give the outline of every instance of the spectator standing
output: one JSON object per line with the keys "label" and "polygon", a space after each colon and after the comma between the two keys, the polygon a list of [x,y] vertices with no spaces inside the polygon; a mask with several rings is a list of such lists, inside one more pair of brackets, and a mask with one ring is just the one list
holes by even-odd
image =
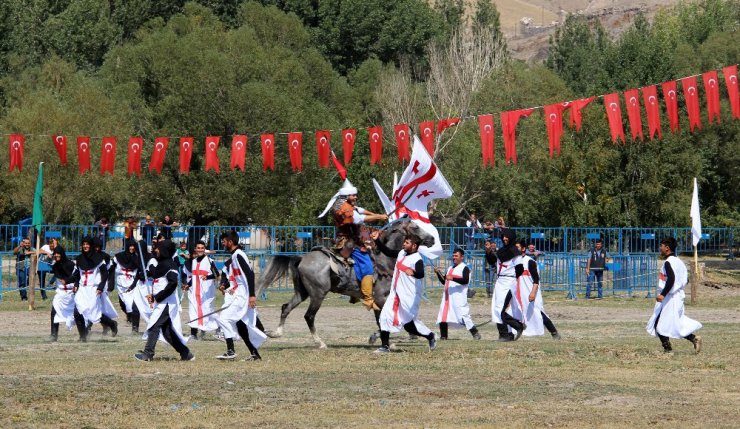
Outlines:
{"label": "spectator standing", "polygon": [[20,296],[22,301],[27,301],[28,297],[27,295],[28,277],[31,255],[35,254],[31,246],[30,239],[24,238],[17,247],[14,248],[13,253],[16,258],[16,271]]}
{"label": "spectator standing", "polygon": [[102,249],[105,250],[108,237],[109,231],[110,226],[107,217],[104,216],[94,223],[98,228],[98,236],[102,243]]}
{"label": "spectator standing", "polygon": [[[39,250],[39,262],[38,267],[40,268],[42,263],[48,264],[49,270],[51,269],[51,265],[53,262],[53,255],[54,249],[58,246],[58,242],[55,238],[51,238],[47,240],[47,244],[43,245]],[[46,287],[46,277],[47,271],[45,270],[43,271],[37,268],[37,274],[39,277],[39,282],[41,295],[43,300],[47,300]]]}
{"label": "spectator standing", "polygon": [[475,213],[471,213],[468,220],[466,222],[468,243],[468,249],[470,250],[474,249],[475,245],[475,234],[483,228]]}
{"label": "spectator standing", "polygon": [[172,227],[176,227],[179,226],[179,223],[175,222],[170,215],[165,215],[161,222],[159,223],[160,229],[160,234],[167,240],[171,239],[172,235]]}
{"label": "spectator standing", "polygon": [[187,248],[187,244],[186,241],[181,241],[178,249],[176,253],[178,258],[179,265],[178,268],[180,276],[180,281],[183,285],[187,283],[187,276],[185,272],[186,265],[191,258],[190,253]]}
{"label": "spectator standing", "polygon": [[134,239],[133,234],[136,227],[136,222],[134,218],[132,217],[127,217],[124,221],[124,242],[130,240]]}
{"label": "spectator standing", "polygon": [[535,245],[533,243],[529,243],[531,244],[528,244],[526,249],[524,253],[525,253],[525,255],[536,261],[539,256],[542,256],[546,254],[536,249]]}
{"label": "spectator standing", "polygon": [[141,221],[140,227],[141,239],[145,240],[147,244],[151,244],[153,239],[156,237],[155,230],[156,225],[154,221],[150,215],[146,215],[145,219]]}
{"label": "spectator standing", "polygon": [[496,271],[496,256],[497,247],[496,243],[490,238],[485,241],[485,258],[484,256],[485,263],[484,270],[486,293],[488,298],[492,298],[493,294],[493,288]]}
{"label": "spectator standing", "polygon": [[597,239],[595,243],[595,247],[590,250],[588,256],[588,260],[586,269],[587,277],[587,282],[586,299],[590,299],[592,287],[595,278],[597,282],[597,299],[603,299],[603,274],[605,267],[607,255],[605,250],[603,248],[603,242],[601,239]]}

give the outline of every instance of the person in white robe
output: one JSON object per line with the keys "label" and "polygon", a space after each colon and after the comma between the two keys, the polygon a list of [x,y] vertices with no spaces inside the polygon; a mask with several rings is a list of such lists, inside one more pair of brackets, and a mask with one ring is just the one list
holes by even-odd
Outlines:
{"label": "person in white robe", "polygon": [[56,342],[58,338],[60,324],[64,322],[66,329],[71,330],[73,326],[77,325],[80,341],[85,341],[87,336],[87,329],[85,325],[84,319],[76,309],[75,302],[75,295],[76,289],[75,284],[79,277],[79,272],[74,262],[69,260],[63,247],[57,245],[52,251],[52,270],[55,280],[56,292],[52,301],[51,318],[51,331],[50,342]]}
{"label": "person in white robe", "polygon": [[112,266],[111,270],[118,294],[120,307],[127,314],[127,319],[131,324],[133,334],[139,333],[140,314],[138,307],[135,302],[135,288],[141,276],[141,259],[136,242],[132,240],[127,240],[124,250],[114,255],[111,261]]}
{"label": "person in white robe", "polygon": [[526,328],[523,332],[522,336],[537,336],[544,335],[545,327],[555,340],[561,340],[560,336],[552,321],[545,312],[541,290],[539,286],[540,280],[537,262],[530,256],[526,254],[527,244],[522,241],[518,241],[515,246],[521,255],[515,268],[517,277],[516,289],[513,297],[512,316],[516,319],[521,320],[526,324]]}
{"label": "person in white robe", "polygon": [[224,248],[232,254],[227,269],[229,282],[225,282],[218,288],[225,294],[224,304],[217,320],[225,338],[227,351],[223,354],[216,357],[221,360],[233,360],[237,357],[234,346],[234,339],[240,335],[251,355],[245,360],[250,361],[262,360],[258,350],[267,338],[256,311],[255,278],[253,268],[247,256],[239,245],[238,234],[234,230],[222,233],[221,240]]}
{"label": "person in white robe", "polygon": [[199,331],[202,339],[204,332],[215,331],[218,327],[216,314],[208,314],[214,312],[215,308],[214,304],[218,274],[215,263],[206,253],[206,246],[204,241],[197,241],[194,247],[194,258],[186,262],[184,269],[188,285],[184,288],[187,292],[190,334],[190,340],[197,340]]}
{"label": "person in white robe", "polygon": [[660,254],[666,258],[661,268],[659,276],[659,284],[660,292],[656,298],[656,302],[653,313],[647,324],[646,329],[649,334],[659,338],[666,354],[672,352],[671,338],[679,339],[683,338],[691,342],[696,353],[700,352],[702,344],[702,338],[693,333],[702,327],[701,323],[688,317],[684,313],[684,302],[685,296],[684,289],[688,281],[688,271],[686,266],[675,254],[677,243],[674,237],[669,237],[661,241],[660,248]]}
{"label": "person in white robe", "polygon": [[435,272],[444,287],[437,320],[440,330],[440,339],[448,340],[448,327],[465,327],[476,340],[480,340],[481,336],[470,315],[470,308],[468,302],[468,289],[471,271],[464,261],[465,251],[458,247],[452,254],[452,265],[447,270],[445,274],[440,267],[435,267]]}
{"label": "person in white robe", "polygon": [[390,334],[399,332],[403,329],[410,334],[426,338],[428,342],[430,351],[434,350],[437,344],[435,334],[417,317],[423,292],[424,264],[418,249],[421,242],[420,238],[414,235],[405,236],[402,249],[398,250],[389,248],[380,239],[378,231],[374,231],[371,236],[375,239],[375,243],[378,249],[388,257],[395,257],[396,261],[391,283],[391,290],[379,317],[381,345],[374,353],[390,353]]}
{"label": "person in white robe", "polygon": [[[502,246],[495,253],[495,258],[491,257],[489,261],[497,268],[497,276],[491,304],[491,321],[496,323],[499,335],[498,341],[504,342],[517,340],[526,328],[525,324],[512,316],[509,308],[512,303],[512,298],[516,288],[516,267],[520,254],[515,247],[516,233],[510,229],[504,229],[502,233]],[[516,336],[510,332],[511,328],[516,332]]]}
{"label": "person in white robe", "polygon": [[75,261],[79,272],[79,278],[76,283],[77,291],[75,295],[75,304],[78,311],[84,318],[88,330],[95,323],[101,323],[103,327],[111,330],[114,337],[118,331],[116,320],[117,314],[108,296],[106,289],[108,277],[108,266],[101,253],[93,249],[93,239],[89,237],[84,237],[81,242],[82,253],[76,257]]}
{"label": "person in white robe", "polygon": [[165,239],[158,242],[154,252],[157,260],[157,265],[152,267],[147,276],[152,279],[152,291],[147,296],[147,300],[153,307],[148,322],[146,332],[146,344],[143,351],[135,354],[134,358],[141,361],[152,361],[155,355],[155,347],[160,336],[175,349],[182,361],[191,361],[195,358],[186,345],[187,341],[183,336],[181,330],[181,321],[180,317],[181,309],[176,289],[179,283],[179,275],[176,264],[172,259],[172,255],[175,251],[175,246],[171,241]]}

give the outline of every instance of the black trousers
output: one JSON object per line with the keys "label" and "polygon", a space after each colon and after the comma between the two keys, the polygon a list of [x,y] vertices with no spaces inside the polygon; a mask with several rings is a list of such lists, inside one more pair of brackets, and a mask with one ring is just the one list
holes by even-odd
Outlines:
{"label": "black trousers", "polygon": [[[412,321],[403,325],[404,330],[409,333],[409,334],[426,338],[428,340],[430,340],[434,334],[433,332],[425,336],[420,334],[417,329],[413,321]],[[390,332],[381,330],[380,336],[382,345],[386,347],[389,347]]]}
{"label": "black trousers", "polygon": [[556,333],[558,331],[557,330],[550,318],[543,312],[541,312],[542,317],[545,328],[552,334]]}
{"label": "black trousers", "polygon": [[179,337],[175,334],[173,324],[169,314],[169,304],[167,304],[157,321],[147,331],[148,338],[143,352],[151,357],[154,357],[156,344],[161,333],[166,341],[183,357],[188,355],[189,351],[188,347],[180,341]]}
{"label": "black trousers", "polygon": [[523,329],[523,324],[505,311],[510,305],[513,296],[510,290],[509,292],[508,290],[505,300],[501,314],[501,319],[505,323],[497,324],[497,328],[499,332],[500,337],[509,335],[507,325],[515,330],[520,331]]}
{"label": "black trousers", "polygon": [[[656,319],[654,326],[655,330],[656,330],[656,334],[660,340],[665,350],[670,351],[672,348],[669,337],[661,335],[657,332],[657,328],[658,322],[660,318],[660,314]],[[693,343],[696,335],[692,333],[683,338]]]}

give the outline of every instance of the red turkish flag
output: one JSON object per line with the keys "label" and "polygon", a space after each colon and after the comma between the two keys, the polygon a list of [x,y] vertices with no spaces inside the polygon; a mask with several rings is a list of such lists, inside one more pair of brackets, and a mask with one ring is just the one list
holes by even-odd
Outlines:
{"label": "red turkish flag", "polygon": [[318,161],[320,168],[329,169],[329,157],[331,152],[330,141],[330,131],[326,130],[316,131],[316,142]]}
{"label": "red turkish flag", "polygon": [[336,157],[333,151],[331,151],[331,153],[332,161],[339,174],[341,179],[344,180],[347,178],[347,172],[344,166],[342,166],[338,159]]}
{"label": "red turkish flag", "polygon": [[702,128],[699,104],[697,81],[695,76],[694,76],[681,79],[690,127],[690,131],[693,132],[695,127]]}
{"label": "red turkish flag", "polygon": [[10,161],[9,166],[9,171],[13,171],[17,167],[19,171],[22,171],[24,154],[24,148],[25,136],[22,134],[11,134],[9,137],[9,157]]}
{"label": "red turkish flag", "polygon": [[495,151],[494,142],[495,138],[494,133],[494,122],[492,114],[478,116],[478,120],[480,132],[482,159],[482,165],[484,169],[489,163],[491,167],[495,167],[495,157],[494,159]]}
{"label": "red turkish flag", "polygon": [[79,173],[82,174],[87,171],[91,171],[91,157],[90,138],[87,136],[78,136],[76,140],[77,140],[78,159],[79,169]]}
{"label": "red turkish flag", "polygon": [[207,172],[212,169],[217,173],[221,172],[220,171],[220,165],[217,151],[220,141],[220,136],[207,136],[205,142],[205,171]]}
{"label": "red turkish flag", "polygon": [[266,171],[269,167],[273,172],[275,169],[274,152],[274,146],[275,140],[273,134],[261,134],[261,140],[263,163],[263,171]]}
{"label": "red turkish flag", "polygon": [[657,132],[659,138],[662,139],[662,135],[660,115],[660,109],[657,97],[657,89],[655,85],[642,88],[643,101],[645,106],[650,138],[652,141],[656,132]]}
{"label": "red turkish flag", "polygon": [[569,108],[569,103],[556,103],[544,107],[544,113],[548,135],[550,159],[552,159],[554,153],[556,152],[560,155],[561,138],[563,133],[563,112]]}
{"label": "red turkish flag", "polygon": [[376,163],[380,162],[382,155],[382,127],[378,126],[373,127],[368,127],[368,134],[370,149],[370,158],[371,165],[375,165]]}
{"label": "red turkish flag", "polygon": [[194,141],[193,137],[181,137],[179,140],[180,153],[179,154],[179,170],[181,174],[188,174],[190,170],[190,166],[192,155]]}
{"label": "red turkish flag", "polygon": [[732,114],[733,118],[740,119],[740,91],[738,87],[738,80],[737,65],[731,65],[733,66],[724,67],[723,72],[728,93],[728,97],[731,105]]}
{"label": "red turkish flag", "polygon": [[243,171],[245,170],[245,162],[247,147],[247,142],[248,140],[246,135],[233,135],[232,141],[230,167],[233,172],[237,166]]}
{"label": "red turkish flag", "polygon": [[130,137],[128,144],[127,172],[130,177],[135,172],[140,178],[141,174],[141,156],[143,145],[143,138],[139,137]]}
{"label": "red turkish flag", "polygon": [[59,156],[61,165],[66,166],[68,161],[67,160],[67,137],[63,135],[53,135],[52,140],[55,147]]}
{"label": "red turkish flag", "polygon": [[440,134],[448,128],[452,126],[454,126],[458,124],[460,120],[460,118],[452,117],[454,118],[441,119],[443,120],[438,121],[437,126],[437,132],[438,136]]}
{"label": "red turkish flag", "polygon": [[353,150],[356,137],[356,129],[343,129],[342,132],[343,158],[345,166],[350,164],[352,157]]}
{"label": "red turkish flag", "polygon": [[397,150],[399,162],[409,161],[410,157],[409,151],[410,143],[409,138],[410,132],[409,128],[407,124],[398,124],[394,126],[395,136],[396,138]]}
{"label": "red turkish flag", "polygon": [[302,132],[293,132],[288,134],[288,145],[290,162],[291,162],[292,171],[302,171]]}
{"label": "red turkish flag", "polygon": [[148,170],[151,172],[153,170],[157,172],[157,174],[161,174],[169,141],[169,137],[156,137],[154,141],[154,147],[152,153]]}
{"label": "red turkish flag", "polygon": [[707,72],[702,75],[705,90],[708,118],[709,124],[711,125],[715,117],[718,124],[720,123],[720,100],[718,78],[718,72],[713,70],[714,71]]}
{"label": "red turkish flag", "polygon": [[101,157],[101,175],[105,175],[106,172],[108,172],[112,175],[114,175],[114,168],[115,164],[116,150],[117,140],[115,136],[107,136],[102,138]]}
{"label": "red turkish flag", "polygon": [[621,138],[624,145],[625,143],[625,139],[622,120],[620,101],[618,93],[612,93],[604,96],[604,103],[610,128],[611,134],[612,142],[616,144],[617,138]]}
{"label": "red turkish flag", "polygon": [[641,112],[639,100],[639,94],[637,89],[631,89],[624,92],[624,95],[633,143],[639,135],[640,141],[644,141],[644,137],[641,116]]}
{"label": "red turkish flag", "polygon": [[424,121],[419,124],[419,131],[421,140],[424,146],[429,154],[433,159],[434,153],[435,136],[434,133],[434,121]]}
{"label": "red turkish flag", "polygon": [[581,131],[582,117],[582,109],[592,102],[597,97],[591,97],[574,100],[569,103],[570,110],[569,121],[569,127],[573,128],[575,125],[577,133]]}
{"label": "red turkish flag", "polygon": [[661,84],[663,92],[667,115],[669,119],[670,130],[675,133],[675,132],[680,130],[680,124],[678,115],[677,92],[676,81],[668,81]]}
{"label": "red turkish flag", "polygon": [[534,110],[533,108],[504,112],[502,112],[500,117],[504,142],[505,156],[506,163],[509,164],[510,162],[517,163],[516,144],[516,129],[520,118],[529,116]]}

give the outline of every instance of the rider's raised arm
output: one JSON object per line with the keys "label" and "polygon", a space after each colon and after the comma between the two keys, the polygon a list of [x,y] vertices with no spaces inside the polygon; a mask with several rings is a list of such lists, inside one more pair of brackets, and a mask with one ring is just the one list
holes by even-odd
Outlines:
{"label": "rider's raised arm", "polygon": [[394,250],[389,248],[383,243],[377,239],[375,239],[375,243],[378,249],[384,254],[389,257],[393,258],[397,258],[399,253],[400,253],[400,250]]}

